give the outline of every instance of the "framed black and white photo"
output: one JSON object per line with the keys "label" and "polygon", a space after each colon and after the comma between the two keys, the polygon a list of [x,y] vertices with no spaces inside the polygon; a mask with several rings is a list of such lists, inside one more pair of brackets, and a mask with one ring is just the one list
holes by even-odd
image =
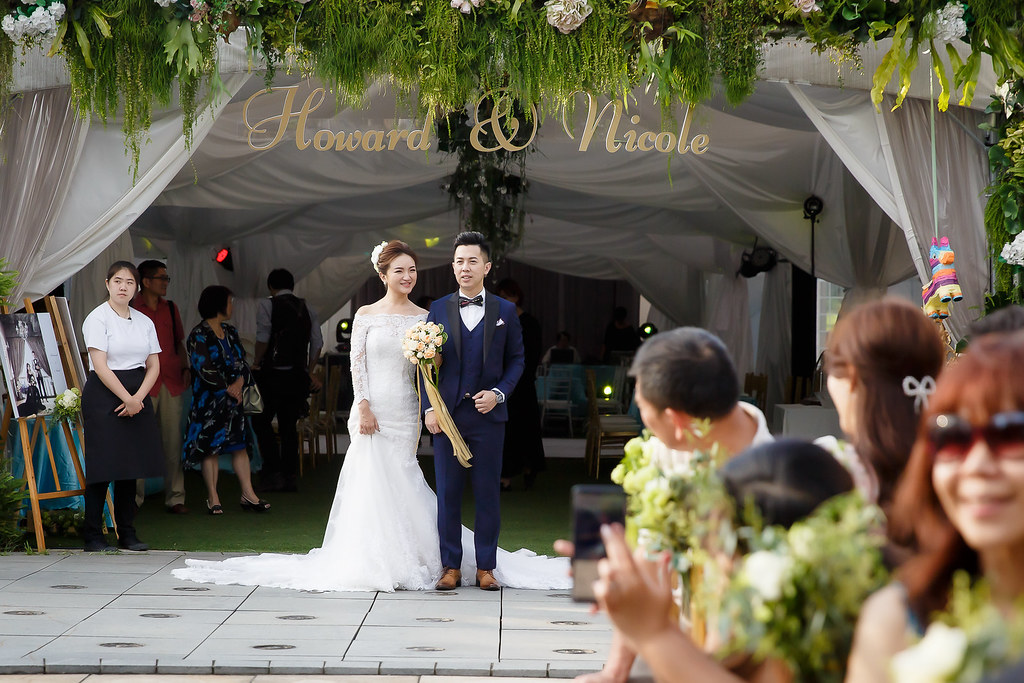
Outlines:
{"label": "framed black and white photo", "polygon": [[6,388],[12,403],[15,417],[28,417],[41,414],[49,414],[53,409],[56,397],[68,388],[61,359],[60,350],[50,315],[45,313],[35,314],[0,314],[0,351]]}

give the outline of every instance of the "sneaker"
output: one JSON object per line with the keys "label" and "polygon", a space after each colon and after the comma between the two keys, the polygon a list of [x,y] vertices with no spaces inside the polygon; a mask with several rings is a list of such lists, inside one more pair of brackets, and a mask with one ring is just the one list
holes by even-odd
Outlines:
{"label": "sneaker", "polygon": [[132,551],[140,552],[149,550],[149,546],[136,538],[131,538],[129,539],[121,539],[118,544],[120,548]]}

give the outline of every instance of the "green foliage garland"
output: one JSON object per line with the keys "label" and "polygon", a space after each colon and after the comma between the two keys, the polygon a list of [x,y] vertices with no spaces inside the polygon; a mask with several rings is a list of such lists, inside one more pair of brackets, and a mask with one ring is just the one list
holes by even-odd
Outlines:
{"label": "green foliage garland", "polygon": [[993,183],[986,189],[989,197],[984,216],[986,233],[993,266],[993,291],[988,299],[986,308],[990,310],[1011,303],[1024,303],[1024,287],[1014,281],[1014,274],[1021,272],[1021,267],[1009,264],[1000,255],[1002,248],[1024,229],[1024,78],[1011,83],[1004,97],[994,96],[985,112],[995,114],[1000,122],[996,125],[982,124],[983,128],[996,136],[996,143],[989,148],[989,160]]}
{"label": "green foliage garland", "polygon": [[22,541],[23,534],[19,527],[20,512],[27,493],[24,480],[16,479],[7,470],[0,470],[0,552],[7,552],[18,548]]}

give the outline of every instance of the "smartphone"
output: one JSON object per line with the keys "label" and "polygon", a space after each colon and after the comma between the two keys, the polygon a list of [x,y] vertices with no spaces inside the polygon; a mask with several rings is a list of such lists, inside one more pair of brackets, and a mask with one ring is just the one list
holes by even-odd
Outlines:
{"label": "smartphone", "polygon": [[627,498],[622,488],[616,485],[576,485],[571,488],[573,537],[575,552],[572,562],[574,580],[572,594],[573,600],[579,602],[594,602],[593,584],[598,578],[597,567],[598,561],[607,555],[600,533],[601,525],[616,523],[624,524]]}

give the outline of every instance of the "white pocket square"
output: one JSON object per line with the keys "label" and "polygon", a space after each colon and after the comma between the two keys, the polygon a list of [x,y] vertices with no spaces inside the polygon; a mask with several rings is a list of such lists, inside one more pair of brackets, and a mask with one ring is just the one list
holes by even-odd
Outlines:
{"label": "white pocket square", "polygon": [[505,325],[504,320],[499,318],[496,324],[496,327],[499,327]]}

